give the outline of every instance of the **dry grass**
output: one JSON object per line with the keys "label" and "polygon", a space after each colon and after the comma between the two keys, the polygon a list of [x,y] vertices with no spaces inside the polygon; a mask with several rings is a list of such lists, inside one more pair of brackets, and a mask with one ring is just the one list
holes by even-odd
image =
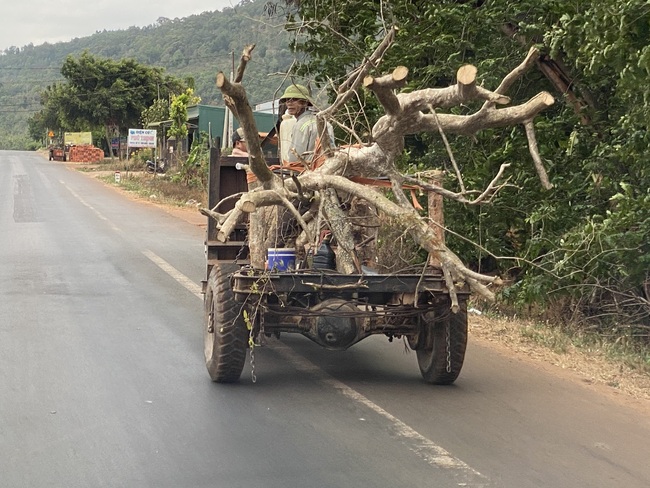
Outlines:
{"label": "dry grass", "polygon": [[572,371],[578,375],[586,382],[609,387],[637,399],[650,400],[650,375],[648,357],[636,350],[631,350],[617,341],[609,342],[601,337],[593,337],[578,333],[568,333],[548,324],[542,324],[516,318],[492,317],[482,314],[470,313],[470,332],[473,338],[501,346],[505,349],[534,360],[554,365],[562,369]]}
{"label": "dry grass", "polygon": [[99,174],[96,176],[107,184],[118,186],[121,190],[126,191],[145,199],[166,205],[177,206],[195,206],[200,203],[203,206],[207,205],[207,193],[198,188],[189,188],[175,182],[167,175],[156,175],[140,172],[121,173],[119,184],[115,182],[114,172],[109,171],[104,174]]}

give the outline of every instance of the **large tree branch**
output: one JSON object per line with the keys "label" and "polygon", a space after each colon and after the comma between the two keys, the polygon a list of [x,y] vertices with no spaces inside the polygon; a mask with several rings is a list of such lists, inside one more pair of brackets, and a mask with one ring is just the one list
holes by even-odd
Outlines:
{"label": "large tree branch", "polygon": [[[300,177],[303,188],[313,191],[322,191],[333,189],[359,197],[375,207],[388,216],[397,219],[423,248],[437,259],[445,269],[449,270],[455,283],[447,283],[448,287],[460,286],[464,276],[471,277],[475,282],[475,291],[485,298],[492,301],[493,295],[486,285],[500,282],[498,277],[483,275],[469,270],[456,255],[445,246],[425,220],[420,217],[416,210],[409,206],[400,205],[374,189],[355,183],[344,177],[335,175],[325,175],[314,172],[306,172]],[[285,203],[286,199],[274,190],[263,190],[256,192],[249,192],[235,205],[235,210],[248,213],[256,211],[260,207]],[[222,227],[219,233],[220,239],[225,239],[230,233],[234,227],[226,229],[227,221]],[[228,219],[237,219],[234,212]]]}
{"label": "large tree branch", "polygon": [[[520,105],[498,109],[482,110],[470,115],[440,114],[434,115],[423,115],[417,128],[423,131],[432,131],[438,129],[438,120],[440,125],[446,133],[452,133],[462,135],[473,135],[483,129],[503,127],[525,123],[540,112],[553,105],[554,99],[548,92],[542,92]],[[414,128],[410,127],[406,134],[413,133]]]}
{"label": "large tree branch", "polygon": [[539,177],[543,187],[548,190],[552,189],[553,185],[549,181],[548,177],[539,153],[532,119],[524,123],[530,151],[532,157]]}
{"label": "large tree branch", "polygon": [[[286,207],[304,231],[296,243],[314,242],[322,221],[339,236],[340,254],[344,259],[342,272],[352,272],[360,267],[355,252],[356,243],[350,232],[345,209],[339,205],[336,195],[358,198],[382,214],[390,217],[412,236],[416,243],[440,263],[450,295],[454,296],[456,288],[467,284],[484,298],[490,299],[494,296],[488,286],[499,281],[497,277],[483,275],[468,269],[454,253],[446,247],[442,239],[408,199],[403,190],[405,182],[463,203],[475,204],[486,203],[508,183],[504,175],[509,165],[503,164],[496,175],[483,191],[467,191],[462,184],[460,193],[454,193],[411,176],[399,174],[395,162],[403,152],[405,136],[425,132],[438,133],[446,140],[445,134],[472,135],[484,129],[523,124],[527,132],[530,151],[543,184],[550,185],[538,152],[532,121],[537,114],[554,103],[552,95],[543,92],[518,105],[496,108],[511,103],[505,92],[529,67],[538,54],[532,49],[526,59],[506,76],[494,92],[477,85],[477,69],[470,65],[462,66],[457,73],[457,82],[448,88],[427,88],[407,93],[395,93],[406,84],[407,68],[399,67],[387,76],[368,77],[369,70],[377,64],[392,41],[392,30],[374,52],[340,87],[334,105],[319,113],[321,123],[346,105],[362,81],[375,94],[386,113],[376,123],[371,132],[372,143],[338,148],[328,153],[324,163],[315,170],[306,169],[300,174],[284,181],[267,167],[257,140],[257,131],[244,89],[239,83],[229,83],[220,72],[216,79],[227,103],[232,105],[249,142],[250,168],[262,185],[244,194],[229,212],[221,214],[214,209],[203,211],[219,222],[218,240],[225,241],[239,223],[249,214],[260,215],[261,209],[274,206]],[[373,187],[351,181],[352,176],[388,176],[392,198]],[[467,115],[444,113],[439,110],[477,100],[486,102],[478,111]],[[317,206],[313,201],[308,216],[300,213],[292,202],[318,195],[326,195]]]}
{"label": "large tree branch", "polygon": [[531,47],[525,59],[505,77],[495,91],[495,93],[502,94],[507,93],[510,88],[524,73],[528,71],[531,67],[539,58],[539,50],[535,47]]}

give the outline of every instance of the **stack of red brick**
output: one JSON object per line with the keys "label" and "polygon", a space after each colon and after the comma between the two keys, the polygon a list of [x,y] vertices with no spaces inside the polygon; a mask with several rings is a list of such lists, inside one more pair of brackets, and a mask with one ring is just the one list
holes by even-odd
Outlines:
{"label": "stack of red brick", "polygon": [[91,145],[85,145],[83,146],[75,146],[71,147],[69,152],[68,161],[73,162],[96,162],[104,160],[104,151],[98,148]]}

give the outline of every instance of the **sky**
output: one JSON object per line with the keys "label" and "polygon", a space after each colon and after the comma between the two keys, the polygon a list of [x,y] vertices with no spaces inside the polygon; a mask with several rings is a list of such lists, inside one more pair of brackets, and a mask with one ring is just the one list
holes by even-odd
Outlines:
{"label": "sky", "polygon": [[132,26],[141,27],[155,23],[158,18],[165,17],[170,19],[187,17],[207,11],[213,11],[235,6],[240,0],[168,0],[144,1],[122,0],[4,0],[0,16],[0,52],[10,47],[22,47],[31,43],[36,46],[47,42],[51,44],[92,35],[97,31],[126,29]]}

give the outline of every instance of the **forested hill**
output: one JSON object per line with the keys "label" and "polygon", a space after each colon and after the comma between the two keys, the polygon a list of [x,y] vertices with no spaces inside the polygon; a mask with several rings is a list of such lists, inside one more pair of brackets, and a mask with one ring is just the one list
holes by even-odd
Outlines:
{"label": "forested hill", "polygon": [[130,58],[147,65],[165,68],[166,73],[181,78],[194,77],[196,93],[202,98],[202,104],[222,105],[221,97],[215,85],[215,76],[218,71],[229,72],[238,61],[244,45],[256,43],[253,60],[247,67],[245,85],[252,104],[272,99],[275,92],[282,83],[282,77],[272,75],[286,70],[294,58],[288,48],[288,35],[283,31],[280,18],[269,19],[264,10],[265,0],[244,0],[234,7],[178,19],[160,18],[155,24],[143,27],[132,27],[125,30],[97,32],[90,37],[76,38],[69,42],[6,49],[0,56],[0,149],[27,149],[31,143],[28,136],[27,119],[40,109],[40,93],[46,86],[62,80],[60,69],[67,55],[77,56],[86,51],[95,56],[114,59]]}

